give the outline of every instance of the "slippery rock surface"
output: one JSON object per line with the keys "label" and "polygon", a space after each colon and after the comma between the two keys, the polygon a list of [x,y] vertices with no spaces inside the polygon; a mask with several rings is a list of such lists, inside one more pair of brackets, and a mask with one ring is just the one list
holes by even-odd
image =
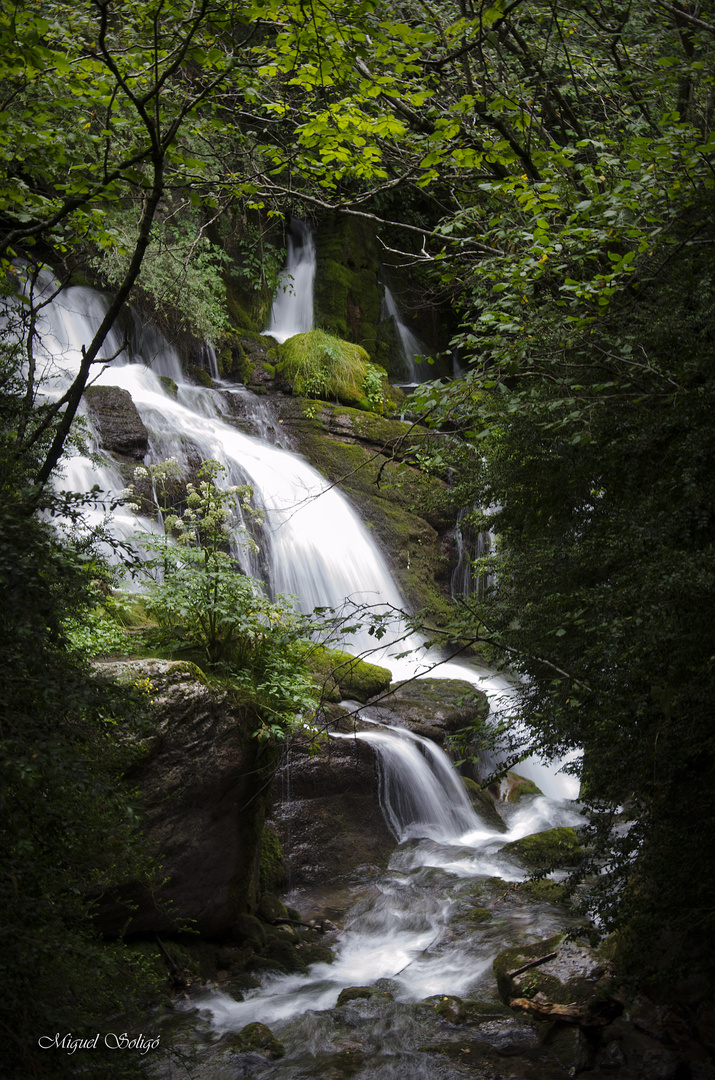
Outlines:
{"label": "slippery rock surface", "polygon": [[388,694],[380,695],[379,702],[370,707],[370,717],[387,724],[404,727],[439,744],[443,744],[447,736],[468,725],[478,723],[486,719],[489,709],[486,695],[466,681],[434,678],[422,678],[392,685]]}
{"label": "slippery rock surface", "polygon": [[132,683],[150,698],[155,722],[154,732],[143,740],[140,759],[127,778],[138,790],[146,815],[143,825],[149,847],[161,858],[165,882],[155,896],[136,883],[122,883],[120,902],[100,904],[99,923],[105,932],[119,932],[128,924],[129,933],[168,932],[190,919],[194,929],[211,938],[229,931],[238,913],[255,907],[265,793],[275,762],[261,759],[257,742],[250,738],[246,716],[229,695],[210,688],[194,664],[162,660],[132,660],[103,664],[103,671],[121,681]]}
{"label": "slippery rock surface", "polygon": [[84,398],[90,417],[98,428],[103,447],[113,453],[133,461],[142,462],[149,448],[148,432],[128,391],[115,386],[95,386],[85,389]]}
{"label": "slippery rock surface", "polygon": [[361,741],[326,739],[316,743],[303,736],[293,736],[278,774],[279,798],[273,812],[272,824],[280,838],[291,888],[298,889],[320,885],[349,884],[357,867],[385,865],[395,841],[384,822],[379,803],[375,756],[373,748]]}

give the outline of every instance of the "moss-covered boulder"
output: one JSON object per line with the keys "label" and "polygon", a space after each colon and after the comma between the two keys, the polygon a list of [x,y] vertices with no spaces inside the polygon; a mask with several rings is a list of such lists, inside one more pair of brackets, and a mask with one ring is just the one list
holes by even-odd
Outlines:
{"label": "moss-covered boulder", "polygon": [[337,1006],[340,1007],[355,1000],[368,1000],[377,997],[381,997],[389,1000],[392,996],[374,986],[355,986],[343,989],[340,993],[337,1002]]}
{"label": "moss-covered boulder", "polygon": [[229,691],[211,686],[196,666],[186,661],[143,659],[101,663],[100,668],[105,675],[141,689],[152,712],[153,726],[140,741],[141,754],[128,775],[129,785],[139,793],[145,813],[141,824],[149,849],[161,852],[164,880],[159,890],[150,891],[139,881],[106,888],[98,905],[98,921],[104,933],[173,933],[178,925],[189,923],[204,936],[215,939],[230,933],[238,917],[255,907],[258,894],[258,871],[262,833],[268,798],[266,777],[279,755],[267,754],[252,736],[256,719]]}
{"label": "moss-covered boulder", "polygon": [[236,1053],[245,1053],[250,1052],[257,1053],[270,1060],[282,1058],[285,1053],[284,1046],[274,1036],[269,1027],[261,1023],[255,1022],[244,1027],[237,1034],[229,1036],[224,1045],[230,1051]]}
{"label": "moss-covered boulder", "polygon": [[562,826],[527,836],[505,845],[502,851],[506,854],[514,855],[524,864],[531,869],[537,870],[574,865],[579,859],[582,853],[582,848],[578,836],[573,828]]}
{"label": "moss-covered boulder", "polygon": [[488,786],[487,791],[496,802],[514,803],[526,796],[543,794],[539,788],[530,780],[520,776],[515,772],[510,771],[498,780]]}
{"label": "moss-covered boulder", "polygon": [[307,656],[308,665],[321,689],[321,695],[325,700],[338,701],[345,699],[355,700],[363,703],[387,690],[391,682],[392,674],[389,669],[360,660],[345,651],[317,647],[310,650]]}
{"label": "moss-covered boulder", "polygon": [[476,727],[485,722],[490,708],[485,694],[466,681],[451,679],[421,678],[394,684],[388,694],[382,696],[378,708],[372,712],[374,716],[390,722],[397,720],[414,732],[442,744],[448,735],[466,726]]}
{"label": "moss-covered boulder", "polygon": [[466,789],[476,813],[484,822],[497,831],[505,832],[507,827],[496,807],[494,798],[490,792],[484,789],[475,781],[467,777],[462,777],[463,784]]}
{"label": "moss-covered boulder", "polygon": [[370,412],[382,413],[384,408],[383,378],[386,382],[386,372],[372,364],[366,351],[360,346],[329,334],[322,330],[314,330],[291,337],[282,345],[276,371],[298,396],[338,401],[346,405]]}
{"label": "moss-covered boulder", "polygon": [[269,826],[264,826],[261,839],[261,849],[258,880],[259,888],[261,894],[280,892],[287,885],[287,869],[284,863],[280,842],[276,833]]}

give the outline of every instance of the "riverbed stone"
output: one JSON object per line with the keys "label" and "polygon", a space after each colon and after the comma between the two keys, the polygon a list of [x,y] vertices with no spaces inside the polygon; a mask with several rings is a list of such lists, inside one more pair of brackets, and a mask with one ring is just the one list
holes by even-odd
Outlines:
{"label": "riverbed stone", "polygon": [[508,1004],[516,998],[538,999],[555,1004],[585,1003],[594,996],[596,984],[606,971],[604,961],[595,950],[584,944],[564,939],[564,935],[559,933],[545,940],[517,946],[501,951],[492,963],[501,999]]}

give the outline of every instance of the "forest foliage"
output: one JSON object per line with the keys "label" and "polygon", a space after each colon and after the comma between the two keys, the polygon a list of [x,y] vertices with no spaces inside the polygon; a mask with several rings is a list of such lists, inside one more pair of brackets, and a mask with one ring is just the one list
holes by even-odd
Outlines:
{"label": "forest foliage", "polygon": [[[110,852],[114,817],[132,802],[107,780],[106,815],[84,812],[96,776],[116,777],[95,681],[64,637],[63,614],[91,606],[92,557],[76,545],[59,542],[33,512],[52,505],[47,486],[69,441],[83,390],[128,299],[187,305],[197,333],[224,332],[222,286],[232,267],[217,239],[228,216],[255,233],[256,278],[276,279],[269,231],[288,214],[341,210],[377,230],[388,262],[414,275],[434,305],[457,314],[451,347],[465,377],[423,386],[412,404],[434,433],[417,462],[451,476],[455,508],[474,507],[474,522],[497,535],[493,551],[475,572],[495,572],[497,586],[465,600],[451,632],[526,675],[520,698],[535,749],[552,754],[582,746],[584,790],[593,807],[601,918],[620,931],[624,966],[641,981],[688,968],[713,931],[712,797],[714,758],[712,725],[713,461],[712,445],[715,138],[713,133],[715,6],[711,0],[548,0],[336,2],[173,0],[15,0],[0,11],[0,243],[7,336],[0,361],[3,557],[7,642],[3,825],[9,868],[0,881],[3,911],[22,910],[45,935],[39,944],[20,926],[14,968],[26,976],[62,959],[57,945],[67,924],[88,926],[84,894],[106,864],[88,867],[81,851]],[[91,269],[107,286],[107,313],[68,387],[45,397],[36,318],[54,290]],[[74,838],[51,886],[39,887],[60,833]],[[5,984],[12,1010],[31,988],[22,981]],[[624,805],[635,824],[625,831],[617,812]],[[50,891],[66,899],[51,909],[43,905]],[[48,264],[59,283],[50,287],[40,269]]]}

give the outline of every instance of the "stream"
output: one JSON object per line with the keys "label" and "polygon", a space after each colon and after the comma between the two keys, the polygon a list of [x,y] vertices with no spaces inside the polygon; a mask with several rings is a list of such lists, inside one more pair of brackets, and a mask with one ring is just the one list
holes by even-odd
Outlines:
{"label": "stream", "polygon": [[[471,1046],[463,1030],[457,1059],[423,1046],[444,1037],[445,1018],[434,1007],[454,994],[469,1001],[485,1053],[537,1055],[533,1025],[510,1014],[498,1001],[492,967],[494,956],[512,942],[544,939],[574,919],[550,904],[518,902],[504,891],[527,873],[501,850],[511,840],[560,825],[578,825],[577,782],[559,772],[561,763],[523,762],[517,771],[535,782],[543,794],[500,805],[505,831],[496,830],[478,817],[446,755],[436,745],[412,733],[376,723],[353,736],[372,745],[378,757],[382,811],[397,843],[388,866],[382,873],[370,868],[346,889],[327,939],[334,950],[334,962],[312,964],[307,975],[269,975],[240,1002],[216,989],[191,1002],[206,1046],[254,1021],[269,1025],[286,1054],[273,1062],[258,1054],[207,1057],[191,1076],[212,1080],[241,1076],[297,1078],[440,1078],[460,1073]],[[120,335],[110,335],[103,352],[120,355],[99,372],[94,385],[117,386],[128,391],[150,435],[149,464],[173,456],[184,469],[193,461],[214,458],[226,468],[226,484],[250,483],[265,517],[259,558],[236,543],[234,553],[248,574],[264,576],[269,592],[295,595],[302,610],[367,603],[388,613],[405,605],[384,558],[346,497],[286,446],[266,404],[236,385],[192,386],[182,377],[178,355],[158,336],[137,325],[133,350],[122,351]],[[509,710],[514,691],[508,677],[463,663],[444,662],[396,617],[377,651],[367,628],[353,632],[345,647],[391,669],[395,680],[431,673],[433,677],[466,679],[487,692],[495,708]],[[92,289],[67,288],[38,315],[46,364],[56,377],[50,392],[60,393],[105,310],[105,299]],[[270,333],[277,337],[305,323],[304,307],[297,314],[288,302],[311,276],[312,240],[303,234],[293,250],[292,285],[275,304]],[[115,497],[125,486],[117,466],[96,446],[100,459],[69,457],[61,486],[84,492],[96,484]],[[115,534],[124,540],[155,525],[122,509],[111,522]],[[364,996],[338,1002],[340,993],[354,987],[370,988]],[[252,434],[235,425],[237,401]],[[166,1065],[165,1077],[185,1075]],[[287,897],[302,913],[300,896]],[[173,395],[162,375],[178,384]],[[361,719],[371,721],[370,710],[362,708]]]}

